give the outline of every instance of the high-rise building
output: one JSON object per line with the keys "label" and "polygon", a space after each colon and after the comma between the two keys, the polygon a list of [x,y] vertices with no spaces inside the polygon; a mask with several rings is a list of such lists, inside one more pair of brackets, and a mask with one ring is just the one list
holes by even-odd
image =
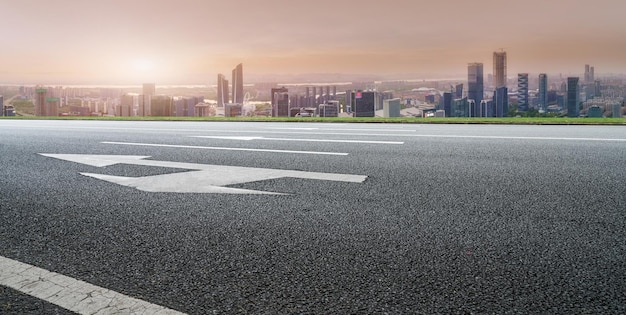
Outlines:
{"label": "high-rise building", "polygon": [[320,117],[337,117],[339,113],[339,101],[334,100],[330,100],[323,104],[320,104],[318,108],[319,108],[318,112]]}
{"label": "high-rise building", "polygon": [[240,62],[232,71],[232,102],[236,104],[243,104],[244,95],[243,88],[243,72],[242,65]]}
{"label": "high-rise building", "polygon": [[163,95],[156,95],[151,97],[151,107],[150,116],[169,117],[174,115],[174,103],[172,97]]}
{"label": "high-rise building", "polygon": [[458,99],[454,99],[452,102],[452,113],[449,117],[469,117],[470,113],[470,107],[467,98],[460,98]]}
{"label": "high-rise building", "polygon": [[271,99],[272,113],[272,117],[289,117],[289,96],[288,89],[284,87],[280,88],[271,88]]}
{"label": "high-rise building", "polygon": [[134,99],[134,95],[130,94],[123,94],[120,99],[120,103],[115,109],[115,115],[118,116],[133,116]]}
{"label": "high-rise building", "polygon": [[518,73],[518,110],[523,111],[528,111],[529,109],[529,100],[528,87],[529,82],[528,77],[528,73]]}
{"label": "high-rise building", "polygon": [[217,106],[222,108],[225,104],[229,103],[229,85],[228,87],[229,82],[228,81],[223,74],[218,74],[217,77]]}
{"label": "high-rise building", "polygon": [[49,116],[48,113],[48,108],[46,100],[47,96],[47,89],[41,87],[37,87],[35,90],[35,115],[38,116]]}
{"label": "high-rise building", "polygon": [[445,117],[454,117],[453,110],[453,94],[450,92],[444,92],[442,97],[441,99],[442,105],[440,109],[443,109],[445,113]]}
{"label": "high-rise building", "polygon": [[400,110],[401,107],[400,102],[400,98],[396,98],[394,99],[385,99],[383,102],[383,117],[401,117]]}
{"label": "high-rise building", "polygon": [[507,87],[507,55],[505,51],[493,52],[493,71],[494,77],[495,83],[494,81],[495,88],[503,87]]}
{"label": "high-rise building", "polygon": [[3,101],[3,95],[0,95],[0,116],[6,116],[5,111],[5,109]]}
{"label": "high-rise building", "polygon": [[495,117],[506,117],[508,113],[508,88],[504,86],[502,87],[498,87],[494,92],[493,101],[494,113]]}
{"label": "high-rise building", "polygon": [[354,92],[354,117],[375,117],[375,111],[378,99],[377,92],[373,91],[366,91],[368,92],[360,91]]}
{"label": "high-rise building", "polygon": [[547,112],[548,100],[548,87],[547,74],[543,73],[542,73],[540,74],[539,75],[539,91],[538,96],[539,100],[538,101],[539,107],[543,112]]}
{"label": "high-rise building", "polygon": [[[475,104],[480,104],[483,99],[484,95],[484,89],[483,64],[475,62],[476,63],[468,63],[468,99],[474,100]],[[473,109],[472,114],[473,117],[482,116],[484,117],[480,110],[480,107]]]}
{"label": "high-rise building", "polygon": [[567,80],[567,117],[579,117],[579,104],[578,106],[579,89],[578,85],[579,81],[579,77],[568,77]]}
{"label": "high-rise building", "polygon": [[139,115],[144,116],[149,116],[151,112],[151,102],[152,98],[156,93],[155,83],[143,83],[143,93],[140,97],[139,102]]}
{"label": "high-rise building", "polygon": [[458,98],[462,98],[463,96],[463,84],[458,84],[456,85],[455,86],[455,97]]}

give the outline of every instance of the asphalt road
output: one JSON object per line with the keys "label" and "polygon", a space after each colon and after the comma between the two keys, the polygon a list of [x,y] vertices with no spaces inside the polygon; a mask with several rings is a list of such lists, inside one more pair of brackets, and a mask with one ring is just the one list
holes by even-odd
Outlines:
{"label": "asphalt road", "polygon": [[[367,313],[494,313],[626,314],[626,128],[613,126],[540,126],[268,123],[48,121],[0,120],[0,255],[174,310],[191,314],[276,313],[342,314]],[[347,174],[368,176],[364,182],[340,182],[309,179],[281,178],[231,185],[235,188],[284,193],[279,195],[149,192],[82,175],[86,173],[136,177],[186,171],[167,167],[121,164],[97,167],[39,155],[44,154],[135,155],[150,156],[149,160]],[[0,313],[72,313],[62,308],[0,284]],[[266,139],[202,138],[193,136],[232,137],[262,137]],[[305,139],[348,141],[352,142],[312,142]]]}

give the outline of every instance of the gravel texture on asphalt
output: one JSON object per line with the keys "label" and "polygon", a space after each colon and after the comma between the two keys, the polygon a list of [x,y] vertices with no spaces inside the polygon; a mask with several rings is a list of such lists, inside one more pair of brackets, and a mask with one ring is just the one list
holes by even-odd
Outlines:
{"label": "gravel texture on asphalt", "polygon": [[[409,137],[405,134],[440,134],[626,138],[626,127],[540,126],[493,126],[359,125],[234,123],[26,122],[1,123],[0,130],[0,255],[30,264],[176,310],[193,314],[269,313],[342,314],[366,313],[489,314],[618,314],[626,311],[626,142]],[[83,176],[79,172],[127,176],[144,176],[181,171],[143,166],[119,165],[100,168],[44,157],[37,153],[149,155],[156,160],[368,175],[365,183],[346,183],[284,178],[236,185],[232,187],[289,193],[281,196],[149,193]],[[403,145],[236,141],[187,137],[195,135],[238,135],[237,131],[257,131],[259,136],[277,136],[263,133],[273,127],[324,128],[381,129],[380,136],[280,134],[281,137],[406,141]],[[109,145],[100,141],[116,141],[319,151],[348,152],[349,156],[305,156],[270,153],[218,151]],[[0,314],[10,304],[9,312],[65,313],[44,302],[34,303],[20,293],[1,286]],[[404,133],[384,130],[406,128]]]}

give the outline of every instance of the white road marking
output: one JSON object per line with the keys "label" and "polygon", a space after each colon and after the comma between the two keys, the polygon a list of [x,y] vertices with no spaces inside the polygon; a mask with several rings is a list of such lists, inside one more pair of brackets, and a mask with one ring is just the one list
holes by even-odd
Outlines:
{"label": "white road marking", "polygon": [[[82,129],[105,130],[136,131],[180,132],[192,132],[196,133],[201,131],[212,133],[252,133],[257,134],[261,133],[268,134],[293,134],[316,135],[362,136],[365,137],[377,136],[398,137],[413,137],[436,138],[465,138],[488,139],[534,140],[580,141],[587,141],[626,142],[626,138],[596,138],[574,137],[551,137],[497,136],[464,135],[412,134],[361,133],[302,132],[296,131],[290,131],[248,130],[250,131],[240,130],[208,129],[201,130],[195,129],[189,129],[175,128],[171,129],[163,128],[135,128],[107,127],[103,126],[91,127],[63,126],[43,125],[20,125],[19,128],[45,128],[68,129]],[[6,127],[15,128],[16,126],[7,124]],[[372,130],[380,131],[377,128]],[[6,126],[0,125],[0,128]],[[346,130],[344,129],[336,129],[339,130]]]}
{"label": "white road marking", "polygon": [[76,313],[85,314],[185,314],[180,312],[141,300],[79,280],[14,260],[0,256],[0,284],[56,305]]}
{"label": "white road marking", "polygon": [[521,136],[488,136],[466,135],[411,135],[414,137],[421,137],[444,138],[464,138],[487,139],[498,139],[521,140],[554,140],[577,141],[626,141],[626,139],[616,138],[584,138],[562,137],[543,137]]}
{"label": "white road marking", "polygon": [[[264,131],[261,133],[285,134],[283,133],[310,135],[327,135],[350,136],[365,136],[369,137],[374,136],[399,137],[412,138],[412,137],[423,138],[465,138],[488,139],[500,139],[523,140],[554,140],[577,141],[615,141],[622,142],[626,141],[626,138],[595,138],[573,137],[547,137],[525,136],[492,136],[470,135],[450,135],[428,134],[384,134],[362,133],[341,133],[319,132],[288,132]],[[202,130],[206,132],[217,133],[215,132],[224,133],[251,133],[258,134],[262,132],[258,131],[234,130]]]}
{"label": "white road marking", "polygon": [[395,129],[375,128],[377,129],[372,128],[366,129],[368,128],[312,128],[300,127],[302,128],[294,127],[269,127],[264,129],[279,130],[306,130],[310,131],[314,130],[318,130],[325,131],[323,130],[336,131],[373,131],[396,132],[415,132],[418,130],[412,129]]}
{"label": "white road marking", "polygon": [[335,152],[313,151],[302,151],[286,150],[264,149],[242,148],[218,147],[197,146],[181,145],[160,144],[144,143],[117,142],[112,142],[106,141],[100,143],[107,144],[138,146],[165,147],[174,148],[202,149],[213,150],[245,151],[254,152],[286,153],[295,154],[305,154],[322,155],[326,155],[347,156],[348,153]]}
{"label": "white road marking", "polygon": [[151,192],[200,193],[256,194],[282,195],[282,193],[225,187],[224,186],[278,178],[295,178],[360,183],[366,180],[367,176],[346,174],[313,172],[244,167],[150,160],[145,160],[149,156],[103,155],[59,154],[39,154],[44,156],[88,165],[102,167],[118,164],[153,166],[192,170],[187,172],[139,177],[128,177],[89,173],[79,173],[82,175],[141,190]]}
{"label": "white road marking", "polygon": [[241,136],[191,136],[197,138],[221,139],[232,140],[239,140],[246,141],[257,140],[280,141],[310,142],[318,142],[341,143],[351,143],[374,144],[395,144],[399,145],[404,144],[404,142],[394,141],[384,141],[362,140],[350,140],[318,139],[312,139],[302,138],[298,139],[290,138],[275,138],[257,137],[253,136],[249,137]]}

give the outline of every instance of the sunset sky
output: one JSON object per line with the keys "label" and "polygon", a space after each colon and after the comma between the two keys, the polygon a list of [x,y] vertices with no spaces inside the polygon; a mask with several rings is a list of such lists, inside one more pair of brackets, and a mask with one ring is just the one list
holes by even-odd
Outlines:
{"label": "sunset sky", "polygon": [[0,39],[0,83],[32,84],[39,83],[82,84],[134,84],[144,82],[156,82],[164,84],[205,84],[214,82],[217,72],[230,76],[230,71],[240,62],[244,64],[244,78],[258,75],[323,73],[370,74],[395,78],[464,77],[468,62],[484,62],[486,74],[492,72],[492,52],[501,48],[507,52],[509,77],[518,72],[580,74],[586,64],[594,65],[597,73],[626,73],[626,0],[516,0],[441,0],[433,1],[411,0],[362,1],[326,0],[221,0],[0,0]]}

